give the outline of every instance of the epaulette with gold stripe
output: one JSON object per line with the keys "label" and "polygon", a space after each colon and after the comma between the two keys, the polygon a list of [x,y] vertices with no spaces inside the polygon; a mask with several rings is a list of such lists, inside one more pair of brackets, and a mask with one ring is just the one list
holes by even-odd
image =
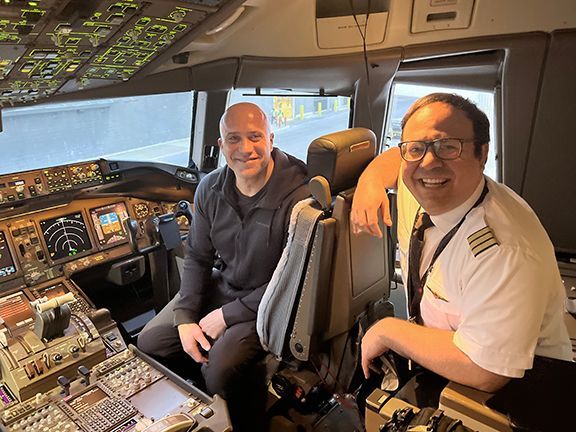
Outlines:
{"label": "epaulette with gold stripe", "polygon": [[472,253],[476,257],[483,252],[491,248],[491,247],[499,245],[499,243],[490,227],[486,226],[467,237],[468,242]]}

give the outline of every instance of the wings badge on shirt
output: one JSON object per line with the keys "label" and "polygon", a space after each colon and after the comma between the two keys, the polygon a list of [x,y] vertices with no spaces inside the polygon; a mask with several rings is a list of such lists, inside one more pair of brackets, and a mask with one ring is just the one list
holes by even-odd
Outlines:
{"label": "wings badge on shirt", "polygon": [[486,226],[467,237],[467,238],[472,254],[476,257],[487,250],[494,246],[498,246],[499,243],[490,227]]}
{"label": "wings badge on shirt", "polygon": [[435,299],[448,303],[449,303],[449,300],[441,295],[435,291],[428,285],[426,285],[426,289],[433,295]]}

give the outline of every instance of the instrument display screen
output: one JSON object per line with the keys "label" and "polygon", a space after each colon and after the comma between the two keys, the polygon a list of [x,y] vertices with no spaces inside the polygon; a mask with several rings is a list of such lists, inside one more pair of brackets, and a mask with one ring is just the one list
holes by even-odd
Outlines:
{"label": "instrument display screen", "polygon": [[93,222],[97,237],[98,243],[102,246],[111,246],[128,240],[126,232],[123,225],[123,221],[128,218],[126,206],[122,201],[118,203],[112,204],[96,208],[90,210],[90,215]]}
{"label": "instrument display screen", "polygon": [[40,298],[46,297],[50,299],[66,294],[69,290],[61,283],[57,283],[59,284],[49,286],[36,290],[36,294]]}
{"label": "instrument display screen", "polygon": [[86,251],[90,250],[92,246],[84,220],[80,211],[72,214],[44,220],[39,222],[51,259],[56,261],[71,257]]}
{"label": "instrument display screen", "polygon": [[67,401],[68,405],[75,411],[79,413],[93,406],[102,400],[108,397],[108,396],[103,390],[98,387],[93,387],[85,392]]}
{"label": "instrument display screen", "polygon": [[8,276],[16,272],[16,268],[11,254],[8,246],[4,232],[0,230],[0,279]]}
{"label": "instrument display screen", "polygon": [[4,320],[4,324],[11,329],[15,329],[29,324],[33,322],[33,312],[28,300],[23,292],[20,292],[0,298],[0,317]]}

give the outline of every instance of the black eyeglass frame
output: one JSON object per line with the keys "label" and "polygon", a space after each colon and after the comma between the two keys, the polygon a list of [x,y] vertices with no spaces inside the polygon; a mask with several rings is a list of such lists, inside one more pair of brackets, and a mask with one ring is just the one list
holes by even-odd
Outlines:
{"label": "black eyeglass frame", "polygon": [[[402,159],[408,162],[417,162],[423,159],[426,154],[431,146],[435,157],[441,160],[454,160],[460,157],[461,155],[464,142],[475,142],[475,140],[470,140],[459,138],[448,137],[444,137],[433,140],[419,140],[401,141],[398,145]],[[458,153],[455,157],[447,158],[442,157],[437,153],[437,149],[436,144],[447,140],[453,140],[459,142],[460,145]],[[405,158],[406,151],[403,151],[402,146],[409,143],[414,143],[412,142],[417,142],[425,144],[425,149],[421,156],[417,159],[411,159],[409,160]]]}

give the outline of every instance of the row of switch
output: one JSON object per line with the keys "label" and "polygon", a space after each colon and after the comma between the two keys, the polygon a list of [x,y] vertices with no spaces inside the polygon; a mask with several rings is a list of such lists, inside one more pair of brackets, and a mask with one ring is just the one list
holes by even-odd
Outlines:
{"label": "row of switch", "polygon": [[[18,199],[22,199],[26,198],[23,187],[19,187],[15,189],[16,194],[8,194],[4,200],[4,195],[0,192],[0,202],[8,201],[9,202],[15,201]],[[28,186],[29,196],[34,197],[41,193],[43,189],[41,185],[36,186],[32,185]]]}
{"label": "row of switch", "polygon": [[[8,201],[9,202],[14,201],[18,199],[23,199],[27,197],[25,193],[26,189],[26,180],[18,180],[18,183],[12,182],[8,182],[8,187],[12,188],[12,190],[4,191],[0,191],[0,202]],[[40,178],[34,178],[35,185],[29,185],[27,188],[30,197],[34,197],[43,192],[43,187],[42,182]],[[0,189],[3,189],[7,187],[7,183],[0,183]],[[13,191],[14,193],[9,193]]]}
{"label": "row of switch", "polygon": [[[63,355],[59,352],[49,354],[45,352],[41,357],[30,361],[24,364],[23,368],[28,378],[32,379],[37,376],[41,375],[53,365],[60,365],[64,359]],[[86,338],[82,335],[77,338],[78,345],[72,345],[68,347],[68,351],[73,358],[79,357],[80,352],[86,352]]]}

